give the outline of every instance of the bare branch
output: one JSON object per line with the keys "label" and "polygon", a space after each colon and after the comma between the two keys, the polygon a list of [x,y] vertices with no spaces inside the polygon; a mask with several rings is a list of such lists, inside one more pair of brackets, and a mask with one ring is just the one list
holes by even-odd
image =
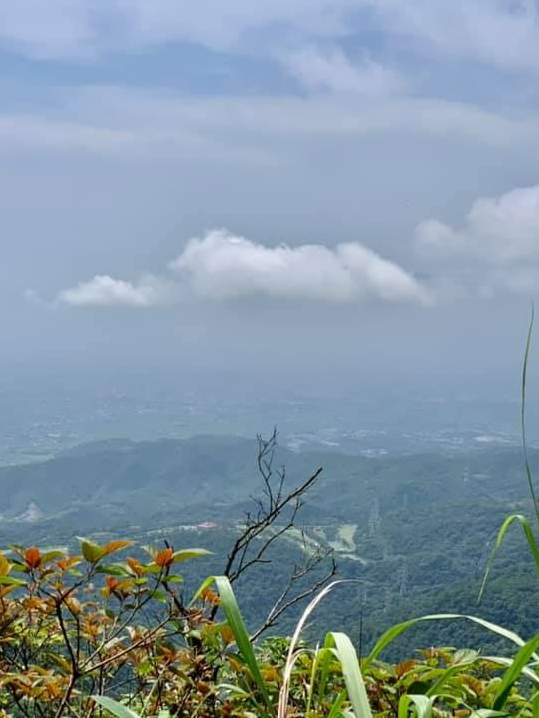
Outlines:
{"label": "bare branch", "polygon": [[[275,428],[270,437],[265,440],[259,433],[257,437],[258,445],[257,465],[262,481],[262,497],[251,497],[256,507],[255,513],[246,513],[245,523],[228,556],[224,573],[233,584],[243,573],[257,564],[271,563],[271,559],[267,555],[269,548],[289,531],[297,528],[298,513],[305,504],[305,497],[322,472],[321,467],[298,486],[287,493],[285,486],[286,480],[286,467],[274,468],[274,463],[277,445],[277,431]],[[300,566],[295,566],[285,588],[260,628],[256,631],[255,638],[274,624],[286,610],[316,591],[335,575],[337,569],[332,549],[323,550],[318,546],[315,552],[308,546],[304,536],[303,552],[305,557]],[[316,569],[319,564],[331,558],[331,567],[329,573],[309,587],[299,591],[298,582]],[[211,613],[212,620],[218,610],[215,606]],[[293,589],[298,589],[292,597]]]}

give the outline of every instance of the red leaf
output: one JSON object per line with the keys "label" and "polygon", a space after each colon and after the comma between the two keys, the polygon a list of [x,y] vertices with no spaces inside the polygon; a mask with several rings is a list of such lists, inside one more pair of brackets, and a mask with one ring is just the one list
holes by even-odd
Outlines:
{"label": "red leaf", "polygon": [[25,560],[28,566],[33,569],[39,567],[41,560],[41,553],[37,547],[30,547],[25,554]]}

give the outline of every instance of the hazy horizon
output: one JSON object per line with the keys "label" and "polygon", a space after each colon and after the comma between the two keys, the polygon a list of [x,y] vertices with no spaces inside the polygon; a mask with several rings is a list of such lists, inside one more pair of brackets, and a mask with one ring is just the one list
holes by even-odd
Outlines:
{"label": "hazy horizon", "polygon": [[[235,1],[219,8],[190,3],[179,9],[173,2],[73,3],[69,14],[54,0],[44,9],[33,1],[7,1],[0,26],[0,112],[2,252],[0,267],[0,315],[4,336],[0,365],[6,377],[64,375],[82,383],[108,376],[145,385],[230,383],[231,390],[249,384],[263,392],[294,391],[334,395],[361,388],[422,384],[436,391],[492,392],[494,396],[516,396],[530,304],[539,278],[539,105],[537,97],[539,10],[534,2],[414,2],[323,0],[290,4]],[[532,362],[531,377],[539,384],[539,371]]]}

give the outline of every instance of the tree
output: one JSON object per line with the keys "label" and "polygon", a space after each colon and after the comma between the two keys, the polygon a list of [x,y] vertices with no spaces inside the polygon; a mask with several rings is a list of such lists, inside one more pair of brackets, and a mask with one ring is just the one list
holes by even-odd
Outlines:
{"label": "tree", "polygon": [[[267,551],[278,539],[284,539],[294,531],[301,531],[303,561],[294,566],[273,606],[253,635],[254,640],[271,627],[275,626],[286,611],[313,595],[330,582],[337,570],[333,549],[323,547],[317,542],[309,541],[303,528],[298,528],[298,515],[305,504],[306,496],[317,480],[323,469],[319,468],[298,486],[288,489],[285,466],[275,467],[275,458],[278,434],[275,428],[269,438],[265,439],[258,433],[257,438],[258,444],[257,467],[263,483],[262,497],[252,497],[257,510],[252,513],[248,511],[241,532],[230,550],[223,573],[234,584],[247,570],[260,563],[272,563]],[[327,566],[322,576],[318,576],[318,568]],[[211,617],[215,618],[216,608]]]}

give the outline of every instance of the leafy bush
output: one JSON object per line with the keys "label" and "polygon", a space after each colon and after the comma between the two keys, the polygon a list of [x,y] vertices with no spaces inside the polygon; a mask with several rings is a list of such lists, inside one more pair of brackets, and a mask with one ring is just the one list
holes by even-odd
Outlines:
{"label": "leafy bush", "polygon": [[[63,550],[47,551],[17,546],[0,558],[0,710],[2,716],[94,718],[109,710],[119,718],[152,715],[255,718],[366,716],[447,715],[491,716],[493,710],[531,716],[537,700],[520,681],[524,676],[537,685],[534,651],[539,639],[526,644],[514,634],[475,618],[470,619],[514,642],[517,658],[482,657],[471,651],[456,651],[450,648],[431,649],[396,666],[379,661],[382,650],[416,622],[409,621],[392,628],[380,638],[370,655],[360,662],[347,635],[328,632],[323,645],[314,648],[301,643],[301,632],[312,611],[330,590],[346,590],[346,584],[326,587],[305,610],[291,639],[269,638],[258,646],[249,637],[228,578],[210,576],[187,604],[181,593],[182,576],[175,571],[179,563],[206,555],[205,549],[145,548],[146,560],[130,556],[119,562],[115,555],[134,546],[131,541],[116,541],[103,545],[80,538],[80,555],[70,556]],[[211,618],[216,606],[221,606],[224,621]]]}

